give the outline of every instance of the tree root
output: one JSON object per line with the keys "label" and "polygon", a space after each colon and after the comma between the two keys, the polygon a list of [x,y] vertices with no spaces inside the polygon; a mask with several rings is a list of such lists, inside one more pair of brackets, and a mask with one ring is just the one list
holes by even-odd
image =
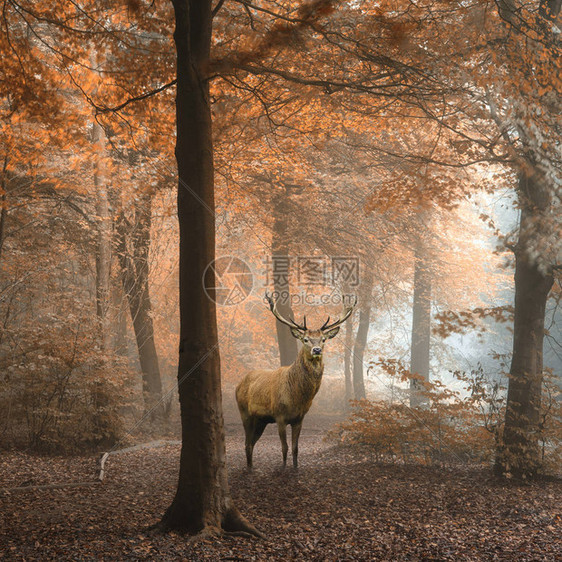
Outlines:
{"label": "tree root", "polygon": [[221,527],[207,525],[198,531],[194,531],[187,528],[183,528],[172,525],[166,516],[161,520],[147,528],[146,532],[152,534],[163,534],[174,531],[179,533],[191,535],[189,541],[195,541],[202,540],[213,537],[215,538],[222,535],[227,536],[236,536],[248,538],[259,538],[267,541],[267,537],[259,531],[245,519],[235,507],[231,507],[225,514],[222,519],[222,523]]}
{"label": "tree root", "polygon": [[225,534],[233,536],[256,537],[263,540],[267,540],[266,536],[249,523],[244,516],[240,513],[236,507],[231,507],[226,513],[223,519],[222,528]]}

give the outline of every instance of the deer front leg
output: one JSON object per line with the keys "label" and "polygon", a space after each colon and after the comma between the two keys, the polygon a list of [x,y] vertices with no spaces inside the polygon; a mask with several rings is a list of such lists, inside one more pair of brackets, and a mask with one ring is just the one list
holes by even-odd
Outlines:
{"label": "deer front leg", "polygon": [[302,426],[302,420],[298,422],[291,425],[292,429],[292,444],[293,466],[295,469],[298,468],[298,442]]}
{"label": "deer front leg", "polygon": [[284,421],[278,421],[277,423],[279,435],[281,441],[283,458],[283,467],[285,467],[287,458],[288,448],[286,436],[286,425]]}

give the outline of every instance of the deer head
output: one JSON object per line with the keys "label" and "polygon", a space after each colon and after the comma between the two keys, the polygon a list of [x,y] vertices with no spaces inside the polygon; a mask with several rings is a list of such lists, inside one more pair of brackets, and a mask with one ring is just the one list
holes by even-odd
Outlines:
{"label": "deer head", "polygon": [[319,329],[315,330],[309,329],[306,324],[306,316],[304,316],[302,325],[298,324],[292,319],[285,319],[278,311],[275,303],[270,295],[266,293],[265,297],[269,304],[270,309],[274,316],[282,323],[289,327],[293,336],[301,341],[306,355],[310,359],[319,361],[322,357],[323,348],[326,341],[334,337],[338,334],[340,327],[352,313],[357,301],[356,296],[352,305],[345,307],[342,316],[334,322],[330,323],[330,316],[326,321]]}

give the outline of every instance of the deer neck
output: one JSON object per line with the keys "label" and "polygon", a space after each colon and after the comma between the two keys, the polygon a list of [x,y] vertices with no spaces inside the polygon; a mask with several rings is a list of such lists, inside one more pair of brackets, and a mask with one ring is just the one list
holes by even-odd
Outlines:
{"label": "deer neck", "polygon": [[306,351],[304,347],[301,347],[297,356],[296,360],[290,368],[292,378],[297,379],[301,386],[306,387],[310,386],[312,390],[316,391],[320,383],[323,373],[324,365],[322,357],[313,359]]}

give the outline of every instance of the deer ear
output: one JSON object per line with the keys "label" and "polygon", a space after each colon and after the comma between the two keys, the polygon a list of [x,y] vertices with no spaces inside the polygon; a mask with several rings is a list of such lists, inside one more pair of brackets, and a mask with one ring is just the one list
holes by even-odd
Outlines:
{"label": "deer ear", "polygon": [[340,329],[339,325],[338,327],[335,328],[326,332],[324,332],[324,336],[328,339],[330,339],[336,336],[338,333]]}
{"label": "deer ear", "polygon": [[291,330],[291,334],[297,339],[302,339],[303,335],[303,334],[299,329],[291,327],[290,330]]}

